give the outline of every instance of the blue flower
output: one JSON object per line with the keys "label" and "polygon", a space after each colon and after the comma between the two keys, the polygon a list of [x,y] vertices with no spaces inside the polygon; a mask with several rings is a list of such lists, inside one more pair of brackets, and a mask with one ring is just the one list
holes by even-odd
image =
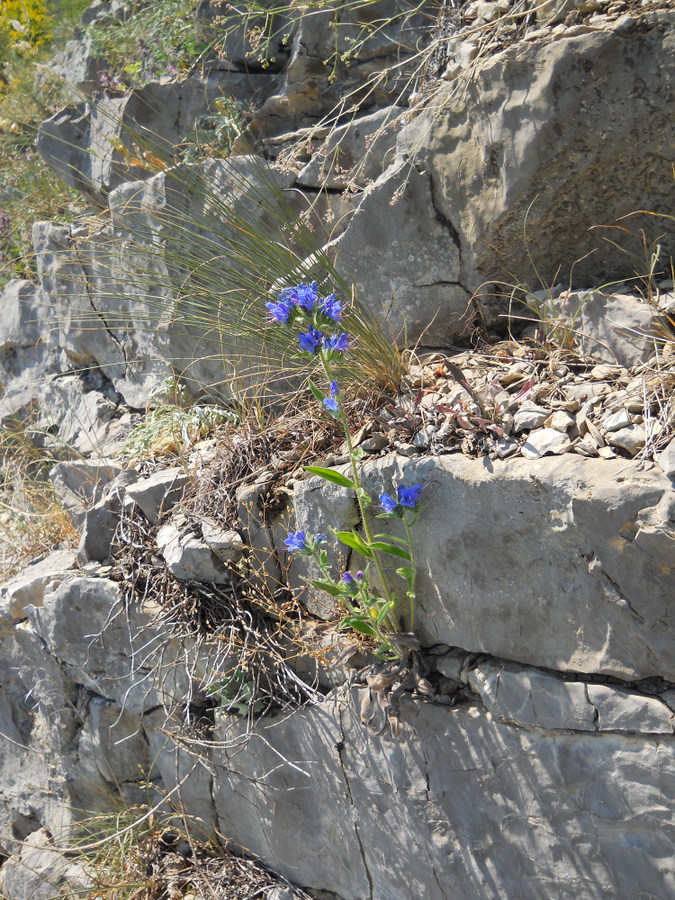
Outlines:
{"label": "blue flower", "polygon": [[420,483],[407,488],[401,485],[399,485],[397,489],[398,503],[403,506],[414,509],[419,497],[422,487]]}
{"label": "blue flower", "polygon": [[335,322],[339,322],[343,311],[342,304],[337,299],[334,293],[327,296],[323,301],[323,302],[319,310]]}
{"label": "blue flower", "polygon": [[325,340],[323,333],[311,326],[310,327],[307,333],[301,333],[298,337],[299,345],[301,350],[308,353],[313,354],[322,341]]}
{"label": "blue flower", "polygon": [[323,350],[329,353],[334,352],[340,353],[349,349],[349,337],[345,332],[339,335],[335,334],[330,337],[324,336],[323,339]]}
{"label": "blue flower", "polygon": [[379,496],[380,503],[387,514],[391,514],[396,508],[398,504],[396,500],[392,499],[389,495],[385,493],[381,493]]}
{"label": "blue flower", "polygon": [[414,509],[419,497],[422,487],[421,483],[410,487],[406,487],[400,484],[397,488],[397,498],[394,499],[385,493],[379,495],[380,502],[386,514],[391,515],[403,516],[403,507]]}
{"label": "blue flower", "polygon": [[323,405],[331,412],[339,413],[339,404],[336,398],[337,398],[339,391],[336,380],[332,380],[330,386],[330,396],[323,399]]}
{"label": "blue flower", "polygon": [[304,308],[308,311],[312,310],[319,299],[316,280],[310,284],[302,283],[294,287],[285,289],[281,293],[279,297],[280,301],[289,301],[292,305]]}
{"label": "blue flower", "polygon": [[292,304],[286,300],[281,299],[277,302],[269,302],[265,304],[274,320],[282,324],[286,324],[287,323],[292,310]]}
{"label": "blue flower", "polygon": [[294,533],[292,532],[288,532],[288,537],[284,542],[287,549],[291,552],[304,550],[306,547],[306,535],[304,530],[301,530]]}
{"label": "blue flower", "polygon": [[354,579],[352,575],[348,572],[345,572],[341,579],[341,581],[351,585],[352,584],[354,583]]}

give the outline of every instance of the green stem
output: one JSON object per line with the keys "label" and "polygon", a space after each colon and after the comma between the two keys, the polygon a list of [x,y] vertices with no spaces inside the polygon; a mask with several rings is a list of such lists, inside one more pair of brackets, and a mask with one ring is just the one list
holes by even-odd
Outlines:
{"label": "green stem", "polygon": [[[357,488],[356,494],[366,539],[370,545],[373,541],[372,534],[367,517],[366,506],[361,495],[361,486],[356,461],[355,453],[352,441],[347,418],[339,391],[336,399],[337,399],[339,415],[341,420],[346,438],[351,465],[353,481]],[[387,582],[378,552],[373,550],[373,560],[382,584],[386,599],[394,604],[388,618],[392,631],[400,632],[400,626],[396,612],[396,606]],[[322,352],[321,361],[323,369],[329,384],[334,380],[327,361]]]}
{"label": "green stem", "polygon": [[410,561],[410,567],[413,573],[409,583],[410,617],[409,630],[413,633],[415,622],[415,608],[416,596],[415,592],[416,564],[414,552],[414,548],[410,526],[404,513],[403,517],[411,560]]}

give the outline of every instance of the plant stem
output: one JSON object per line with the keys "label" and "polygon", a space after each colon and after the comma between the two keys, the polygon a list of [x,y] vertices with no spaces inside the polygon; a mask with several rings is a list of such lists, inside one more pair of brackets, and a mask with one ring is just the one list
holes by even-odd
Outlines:
{"label": "plant stem", "polygon": [[415,590],[416,566],[412,536],[409,523],[404,513],[403,517],[411,560],[410,567],[412,571],[412,575],[409,584],[410,615],[409,630],[413,633],[415,622],[415,603],[416,599]]}
{"label": "plant stem", "polygon": [[[338,390],[337,399],[339,414],[346,438],[351,465],[354,484],[357,486],[356,494],[366,539],[369,545],[373,542],[372,534],[367,517],[366,505],[363,501],[355,454],[347,418],[339,391]],[[388,585],[379,556],[378,552],[373,549],[373,560],[382,584],[386,599],[393,603],[392,610],[388,617],[389,623],[393,631],[400,632],[400,625],[396,611],[396,604]],[[329,384],[334,380],[327,361],[322,352],[321,357],[321,363]]]}

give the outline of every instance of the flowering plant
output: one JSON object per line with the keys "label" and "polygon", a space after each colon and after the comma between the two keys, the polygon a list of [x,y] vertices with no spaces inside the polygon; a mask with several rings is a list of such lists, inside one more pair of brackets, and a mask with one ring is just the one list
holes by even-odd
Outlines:
{"label": "flowering plant", "polygon": [[[307,465],[306,471],[327,481],[355,492],[361,516],[361,534],[356,528],[346,532],[331,530],[335,538],[365,559],[365,567],[354,574],[346,572],[336,581],[329,570],[325,535],[309,535],[303,530],[289,533],[285,543],[288,551],[314,558],[323,577],[308,582],[314,587],[326,592],[343,603],[347,611],[339,626],[376,638],[378,644],[377,654],[386,659],[400,658],[404,652],[395,635],[401,632],[399,601],[388,584],[382,561],[383,554],[398,558],[405,563],[395,572],[406,583],[408,603],[408,627],[414,629],[416,567],[411,531],[419,514],[417,506],[423,485],[397,486],[395,498],[384,492],[378,495],[383,512],[376,517],[403,520],[406,537],[400,538],[384,533],[373,533],[366,509],[374,501],[360,483],[357,463],[362,454],[353,444],[339,386],[333,372],[333,363],[349,350],[354,342],[340,326],[347,310],[334,294],[320,297],[316,281],[283,290],[277,300],[265,303],[273,321],[290,329],[297,329],[298,355],[317,358],[328,384],[328,393],[324,394],[310,378],[309,385],[314,396],[327,412],[343,424],[351,466],[351,478],[334,469]],[[373,583],[371,568],[376,572],[378,585]]]}

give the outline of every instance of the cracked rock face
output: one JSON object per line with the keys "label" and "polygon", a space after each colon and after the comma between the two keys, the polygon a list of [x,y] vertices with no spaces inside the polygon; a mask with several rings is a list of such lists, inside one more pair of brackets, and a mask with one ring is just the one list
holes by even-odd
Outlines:
{"label": "cracked rock face", "polygon": [[[675,529],[672,482],[657,468],[642,472],[620,460],[589,460],[571,456],[535,460],[473,460],[455,455],[404,461],[392,453],[365,466],[363,482],[374,496],[394,484],[423,484],[423,510],[414,532],[417,559],[423,560],[418,572],[416,629],[426,647],[439,642],[547,668],[608,675],[631,681],[656,675],[675,681],[675,647],[670,620],[673,596]],[[296,519],[312,533],[320,532],[325,515],[310,480],[296,496]],[[339,522],[339,527],[351,528],[351,521]],[[301,560],[292,565],[303,572]]]}
{"label": "cracked rock face", "polygon": [[[471,704],[451,708],[405,701],[400,736],[374,737],[360,724],[358,710],[367,688],[332,693],[323,703],[259,729],[246,747],[219,755],[214,790],[220,829],[270,862],[291,880],[334,892],[345,900],[420,900],[478,900],[483,897],[571,900],[588,900],[602,896],[669,896],[675,888],[675,871],[672,866],[675,837],[670,809],[675,798],[675,772],[672,737],[554,731],[516,727],[494,720],[483,707]],[[232,739],[237,729],[224,717],[217,726],[218,739]]]}
{"label": "cracked rock face", "polygon": [[345,232],[328,248],[337,251],[339,268],[355,283],[362,301],[368,306],[387,334],[403,346],[417,343],[443,345],[456,341],[468,326],[467,310],[471,294],[462,286],[460,247],[452,226],[435,212],[429,176],[399,165],[392,167],[365,192],[364,197]]}
{"label": "cracked rock face", "polygon": [[[424,113],[399,134],[399,150],[432,174],[439,209],[458,231],[465,260],[465,285],[473,291],[487,279],[506,280],[554,284],[559,272],[581,287],[633,276],[632,264],[622,252],[601,239],[608,231],[589,231],[594,226],[609,226],[637,209],[670,214],[675,196],[671,169],[675,104],[673,10],[661,10],[633,20],[633,26],[551,37],[550,41],[521,42],[475,65],[466,76],[441,89]],[[644,226],[648,243],[657,236],[667,257],[675,250],[675,233],[669,220],[635,216],[623,224],[637,235]],[[654,85],[659,84],[659,100],[655,102]]]}

